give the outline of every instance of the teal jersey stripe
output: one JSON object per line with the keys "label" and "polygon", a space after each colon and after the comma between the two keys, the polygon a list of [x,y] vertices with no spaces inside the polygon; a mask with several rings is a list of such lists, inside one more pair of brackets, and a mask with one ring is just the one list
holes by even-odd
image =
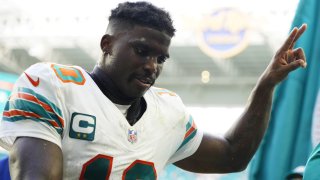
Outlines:
{"label": "teal jersey stripe", "polygon": [[38,122],[43,122],[54,128],[55,128],[56,131],[61,135],[62,135],[63,129],[61,128],[57,128],[51,125],[49,121],[47,119],[31,117],[20,116],[16,116],[8,117],[4,116],[1,118],[5,121],[13,122],[23,120],[27,120],[25,119],[32,120]]}
{"label": "teal jersey stripe", "polygon": [[190,128],[191,128],[193,120],[192,116],[190,114],[189,119],[189,120],[186,126],[186,131],[187,133]]}
{"label": "teal jersey stripe", "polygon": [[63,127],[62,126],[57,115],[51,112],[46,111],[40,104],[30,101],[23,99],[16,99],[12,101],[8,101],[8,106],[5,107],[5,111],[16,110],[20,110],[29,112],[33,112],[45,118],[51,119],[55,119],[59,125],[59,126]]}
{"label": "teal jersey stripe", "polygon": [[57,115],[50,113],[47,112],[42,106],[38,104],[27,100],[21,99],[16,99],[13,101],[8,101],[8,110],[6,108],[6,111],[14,110],[19,110],[36,113],[37,114],[42,117],[48,119],[52,119],[62,128],[63,128],[62,124],[61,124]]}
{"label": "teal jersey stripe", "polygon": [[60,109],[53,103],[45,97],[37,93],[31,89],[22,87],[19,87],[18,90],[18,92],[22,92],[27,93],[33,95],[37,98],[42,102],[48,104],[55,112],[56,113],[61,117],[62,117],[62,114]]}
{"label": "teal jersey stripe", "polygon": [[177,151],[181,148],[186,144],[196,135],[197,129],[195,129],[188,137],[184,139],[184,140],[180,146]]}
{"label": "teal jersey stripe", "polygon": [[9,109],[9,102],[11,101],[7,101],[4,108],[4,111],[8,111]]}
{"label": "teal jersey stripe", "polygon": [[[42,105],[37,103],[38,102],[34,102],[34,101],[23,98],[15,98],[17,99],[13,99],[12,101],[21,100],[28,102],[33,103],[36,105],[38,105],[46,111],[46,113],[50,114],[50,116],[56,117],[58,120],[58,114],[57,116],[53,110],[53,112],[49,111],[42,107]],[[7,111],[11,110],[10,109],[10,105],[9,107],[10,104],[10,101],[8,101],[5,106],[4,110]],[[24,93],[22,94],[27,94],[28,93]],[[37,99],[37,100],[41,101],[38,99]],[[21,94],[23,93],[19,93]]]}
{"label": "teal jersey stripe", "polygon": [[[194,131],[190,133],[188,137],[186,137],[180,146],[177,151],[181,148],[187,143],[196,135],[197,129],[194,130]],[[192,128],[193,120],[192,116],[190,114],[189,116],[189,120],[187,124],[186,125],[186,133]]]}
{"label": "teal jersey stripe", "polygon": [[[44,122],[46,118],[47,119],[50,119],[55,121],[59,126],[62,130],[63,127],[59,120],[58,116],[54,114],[50,113],[49,113],[40,105],[36,103],[31,102],[26,100],[20,99],[16,99],[12,101],[8,101],[5,108],[5,111],[15,110],[19,110],[28,112],[32,112],[39,115]],[[49,125],[55,128],[54,126],[49,123]],[[2,119],[5,120],[7,119]],[[8,118],[7,120],[9,120]]]}

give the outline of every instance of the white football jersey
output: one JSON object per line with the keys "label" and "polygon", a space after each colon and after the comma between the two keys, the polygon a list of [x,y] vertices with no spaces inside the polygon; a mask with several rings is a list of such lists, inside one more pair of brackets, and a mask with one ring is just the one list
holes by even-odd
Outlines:
{"label": "white football jersey", "polygon": [[69,66],[47,63],[39,63],[30,67],[20,76],[10,97],[5,107],[0,125],[0,145],[9,151],[16,137],[25,136],[39,138],[55,143],[62,149],[63,155],[64,179],[155,179],[166,165],[183,159],[193,154],[199,146],[203,135],[196,127],[192,117],[188,113],[180,98],[174,93],[164,89],[152,87],[144,95],[147,105],[146,111],[137,123],[131,126],[125,117],[120,111],[101,91],[87,72],[78,66]]}

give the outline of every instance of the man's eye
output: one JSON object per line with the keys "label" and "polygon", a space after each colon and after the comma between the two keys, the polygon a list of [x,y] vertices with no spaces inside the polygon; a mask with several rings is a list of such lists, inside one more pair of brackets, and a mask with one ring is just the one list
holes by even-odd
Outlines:
{"label": "man's eye", "polygon": [[158,63],[160,64],[164,63],[167,59],[167,57],[165,56],[159,56],[157,59]]}
{"label": "man's eye", "polygon": [[134,48],[135,53],[139,55],[140,56],[144,57],[148,55],[148,51],[141,48]]}

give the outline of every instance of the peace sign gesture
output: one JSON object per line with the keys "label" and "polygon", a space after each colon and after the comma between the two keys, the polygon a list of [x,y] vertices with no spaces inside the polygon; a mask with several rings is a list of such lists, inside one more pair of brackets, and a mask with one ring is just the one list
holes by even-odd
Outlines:
{"label": "peace sign gesture", "polygon": [[306,29],[308,25],[304,24],[299,28],[295,27],[291,32],[290,34],[280,49],[278,50],[265,71],[262,76],[262,80],[265,80],[268,84],[272,83],[271,84],[275,85],[280,82],[292,71],[298,68],[298,67],[302,67],[305,68],[307,64],[304,52],[302,48],[293,49],[294,46],[296,42]]}

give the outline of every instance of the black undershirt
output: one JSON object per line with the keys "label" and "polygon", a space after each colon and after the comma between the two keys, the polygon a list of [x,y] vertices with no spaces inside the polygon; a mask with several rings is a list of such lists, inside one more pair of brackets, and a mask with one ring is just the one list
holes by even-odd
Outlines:
{"label": "black undershirt", "polygon": [[131,104],[127,112],[127,114],[126,118],[130,125],[133,126],[141,117],[145,111],[146,109],[146,102],[144,98],[143,97],[139,98],[133,98],[127,97],[121,93],[121,92],[115,85],[109,76],[107,76],[105,72],[99,67],[95,66],[92,72],[90,73],[89,74],[94,81],[105,96],[110,99],[113,103],[117,104],[128,105],[126,104]]}

